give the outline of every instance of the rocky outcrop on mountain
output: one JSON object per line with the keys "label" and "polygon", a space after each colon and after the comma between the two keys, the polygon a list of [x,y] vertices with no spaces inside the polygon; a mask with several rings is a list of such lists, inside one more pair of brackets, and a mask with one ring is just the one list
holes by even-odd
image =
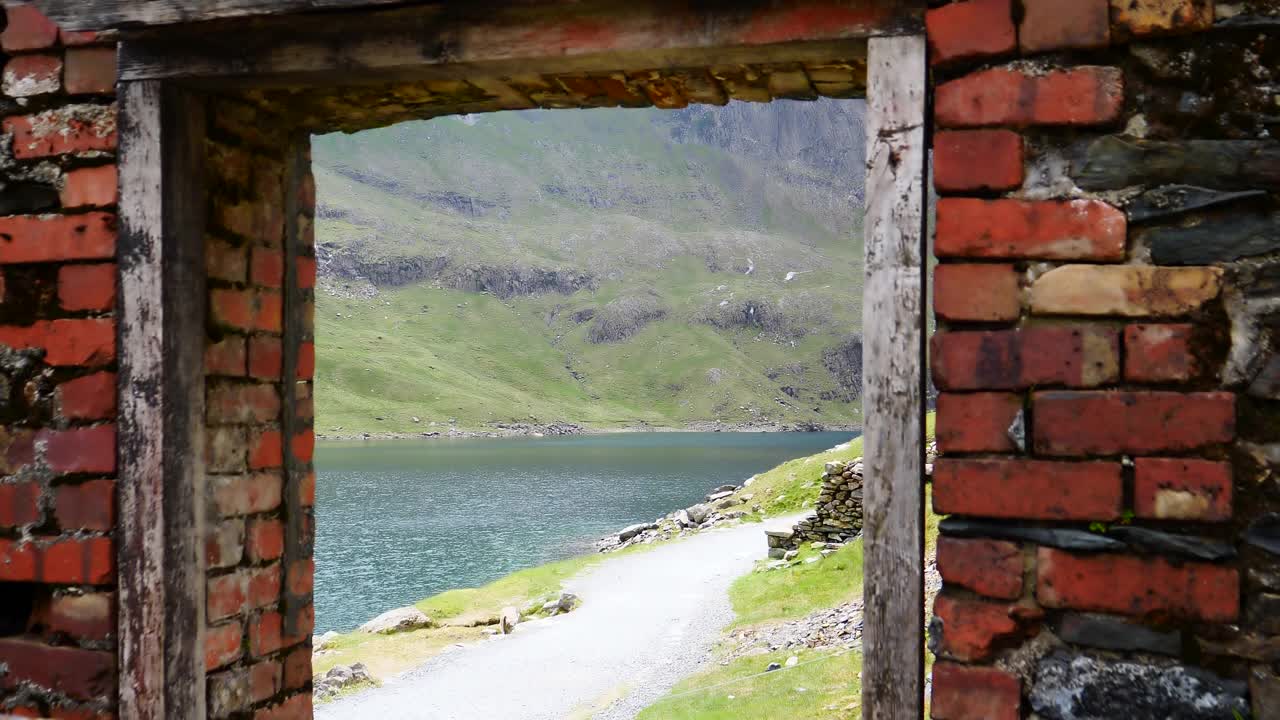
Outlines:
{"label": "rocky outcrop on mountain", "polygon": [[661,319],[667,315],[667,308],[656,295],[646,294],[618,298],[610,302],[593,315],[593,321],[588,331],[588,340],[596,344],[621,341],[633,335],[649,323]]}
{"label": "rocky outcrop on mountain", "polygon": [[800,338],[811,333],[825,330],[831,316],[828,299],[811,293],[802,293],[785,297],[780,300],[761,298],[746,298],[738,300],[726,300],[707,306],[694,317],[695,321],[707,324],[722,330],[741,329],[760,331],[781,338]]}
{"label": "rocky outcrop on mountain", "polygon": [[860,333],[855,333],[842,340],[836,345],[823,352],[823,365],[835,379],[842,395],[840,399],[850,403],[862,396],[863,341]]}

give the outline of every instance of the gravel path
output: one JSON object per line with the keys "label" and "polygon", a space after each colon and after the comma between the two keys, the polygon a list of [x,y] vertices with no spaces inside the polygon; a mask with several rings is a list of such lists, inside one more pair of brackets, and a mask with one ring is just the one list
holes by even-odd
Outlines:
{"label": "gravel path", "polygon": [[583,598],[583,606],[569,615],[521,624],[515,633],[449,652],[375,689],[316,708],[319,719],[428,720],[619,720],[630,718],[706,661],[724,626],[733,618],[727,595],[729,584],[767,554],[763,530],[790,528],[797,516],[723,529],[714,529],[640,553],[614,558],[566,583],[567,589]]}

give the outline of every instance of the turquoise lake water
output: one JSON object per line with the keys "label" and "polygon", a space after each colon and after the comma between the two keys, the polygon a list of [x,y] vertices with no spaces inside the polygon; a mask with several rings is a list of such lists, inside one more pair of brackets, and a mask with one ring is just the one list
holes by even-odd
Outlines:
{"label": "turquoise lake water", "polygon": [[819,452],[851,439],[853,433],[632,433],[532,439],[403,440],[321,444],[317,451],[316,632],[348,631],[385,610],[407,605],[446,589],[478,586],[520,569],[589,551],[593,540],[632,523],[649,520],[700,501],[711,487],[741,481],[787,460]]}

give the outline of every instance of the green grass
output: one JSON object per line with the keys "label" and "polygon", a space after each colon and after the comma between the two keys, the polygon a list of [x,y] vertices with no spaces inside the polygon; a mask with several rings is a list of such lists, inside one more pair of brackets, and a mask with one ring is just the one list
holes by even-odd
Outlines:
{"label": "green grass", "polygon": [[515,572],[479,588],[457,589],[444,592],[418,602],[415,606],[437,622],[489,615],[496,615],[505,606],[520,607],[532,599],[548,598],[559,593],[564,581],[590,567],[602,562],[607,556],[599,553],[566,559]]}
{"label": "green grass", "polygon": [[820,555],[818,551],[806,546],[801,549],[798,558],[800,564],[784,569],[751,573],[735,580],[728,593],[736,614],[734,628],[801,618],[817,610],[832,607],[860,596],[863,579],[863,548],[860,540],[843,546],[830,556],[811,563],[802,562]]}

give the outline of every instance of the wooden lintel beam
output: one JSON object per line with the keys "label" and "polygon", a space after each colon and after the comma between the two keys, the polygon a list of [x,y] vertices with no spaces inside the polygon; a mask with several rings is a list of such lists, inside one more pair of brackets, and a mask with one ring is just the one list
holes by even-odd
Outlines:
{"label": "wooden lintel beam", "polygon": [[[307,11],[349,9],[383,5],[402,4],[406,0],[36,0],[35,4],[64,30],[81,31],[163,26],[209,20],[307,12]],[[6,4],[13,4],[18,0],[5,0]]]}
{"label": "wooden lintel beam", "polygon": [[[765,63],[775,55],[790,61],[819,61],[840,57],[834,46],[862,48],[869,37],[919,31],[919,13],[913,3],[884,0],[799,0],[792,2],[751,2],[718,8],[714,2],[696,6],[662,0],[624,4],[595,0],[566,7],[504,6],[500,8],[454,7],[440,4],[355,13],[265,18],[234,23],[213,23],[127,37],[120,67],[122,80],[168,78],[207,79],[253,78],[258,86],[267,78],[283,84],[337,84],[373,79],[384,82],[468,69],[499,73],[527,72],[531,61],[543,72],[590,72],[632,67],[704,66],[711,63]],[[805,55],[806,47],[821,48]]]}

